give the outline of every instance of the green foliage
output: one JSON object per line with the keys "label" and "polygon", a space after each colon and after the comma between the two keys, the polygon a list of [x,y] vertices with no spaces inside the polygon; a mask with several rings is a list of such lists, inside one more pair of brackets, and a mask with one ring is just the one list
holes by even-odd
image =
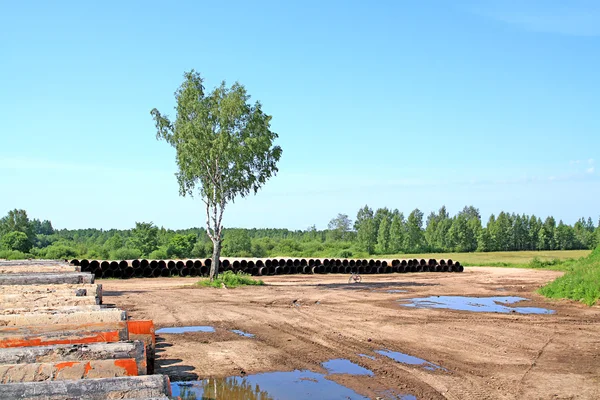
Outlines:
{"label": "green foliage", "polygon": [[139,249],[141,252],[141,256],[147,256],[158,247],[158,228],[152,223],[136,222],[136,227],[131,232],[131,236],[129,240],[129,248]]}
{"label": "green foliage", "polygon": [[0,250],[0,259],[15,260],[25,259],[29,258],[29,255],[19,251],[11,250]]}
{"label": "green foliage", "polygon": [[145,255],[139,249],[131,248],[122,248],[120,249],[114,250],[110,252],[110,259],[119,260],[124,260],[139,259]]}
{"label": "green foliage", "polygon": [[423,228],[423,213],[417,208],[410,213],[407,219],[405,241],[404,248],[413,251],[419,252],[425,250],[425,240]]}
{"label": "green foliage", "polygon": [[[515,262],[497,261],[498,256],[492,255],[488,258],[482,253],[498,251],[498,246],[507,246],[510,251],[537,250],[543,247],[552,247],[532,254],[539,255],[541,261],[553,260],[547,254],[556,254],[561,258],[563,253],[553,253],[554,249],[586,249],[597,245],[600,235],[600,228],[595,227],[590,218],[577,221],[572,227],[549,218],[544,221],[535,216],[501,213],[499,225],[495,216],[491,216],[486,226],[482,227],[477,208],[466,207],[454,216],[450,216],[444,207],[428,216],[426,227],[420,226],[419,248],[407,247],[408,223],[400,211],[383,208],[374,211],[367,206],[360,209],[355,227],[360,232],[347,232],[346,240],[341,240],[330,230],[317,230],[314,225],[304,230],[272,229],[223,229],[225,256],[281,257],[342,257],[350,252],[357,258],[366,258],[376,254],[394,254],[393,258],[408,257],[410,253],[424,252],[439,253],[426,258],[443,258],[440,252],[471,251],[476,243],[478,254],[476,259],[486,260],[484,264],[476,262],[472,265],[520,266],[526,268],[563,268],[559,265],[528,265],[533,256],[526,255],[528,260]],[[121,230],[80,229],[76,230],[56,230],[51,235],[37,234],[31,248],[23,257],[108,259],[113,258],[150,258],[163,259],[172,257],[189,258],[205,258],[211,256],[213,245],[204,228],[193,228],[177,230],[158,228],[150,224],[138,224],[135,229]],[[23,226],[25,213],[18,210],[1,220],[11,220],[11,226]],[[152,252],[145,254],[138,250],[130,250],[136,241],[146,242],[148,237],[152,247],[157,244]],[[38,231],[44,223],[34,220],[29,223]],[[3,241],[16,237],[23,238],[22,231],[10,231],[20,233],[11,235]],[[461,253],[460,261],[472,259],[465,253]],[[498,241],[499,232],[509,237]],[[508,257],[513,258],[512,252],[504,252]],[[454,259],[458,256],[446,255]],[[124,249],[122,253],[114,251]],[[0,236],[0,247],[3,240]]]}
{"label": "green foliage", "polygon": [[0,246],[5,249],[9,250],[18,251],[25,253],[29,252],[33,245],[25,233],[18,231],[12,231],[3,235],[0,241]]}
{"label": "green foliage", "polygon": [[19,209],[15,209],[10,211],[9,211],[7,215],[0,220],[0,237],[12,232],[20,232],[25,233],[29,240],[29,241],[33,243],[35,239],[35,233],[32,225],[29,219],[25,210]]}
{"label": "green foliage", "polygon": [[43,221],[43,222],[38,219],[33,219],[31,222],[31,227],[34,233],[38,235],[50,235],[54,234],[54,230],[50,221],[46,220]]}
{"label": "green foliage", "polygon": [[540,294],[551,298],[566,298],[582,302],[590,306],[596,304],[600,299],[600,246],[587,257],[573,262],[572,261],[567,272],[562,276],[538,290]]}
{"label": "green foliage", "polygon": [[366,206],[358,211],[354,227],[357,232],[357,243],[360,248],[370,254],[374,252],[377,239],[377,233],[376,226],[372,209],[365,205]]}
{"label": "green foliage", "polygon": [[69,259],[74,258],[78,256],[77,250],[70,246],[66,244],[62,243],[56,243],[47,247],[45,250],[44,257],[50,259]]}
{"label": "green foliage", "polygon": [[178,168],[177,176],[180,194],[192,196],[196,190],[206,204],[207,232],[214,245],[214,259],[210,274],[212,280],[217,271],[222,239],[222,218],[225,207],[237,197],[244,197],[259,190],[267,180],[278,172],[276,165],[282,155],[282,148],[272,145],[278,135],[270,129],[271,116],[264,113],[259,102],[252,104],[244,86],[236,82],[230,88],[223,82],[210,93],[205,93],[202,79],[199,73],[193,70],[184,74],[184,81],[175,93],[176,101],[176,118],[173,123],[156,109],[151,110],[157,130],[157,139],[164,140],[175,148]]}
{"label": "green foliage", "polygon": [[551,269],[556,269],[560,270],[564,263],[573,261],[575,260],[561,260],[557,258],[550,260],[541,260],[537,257],[530,261],[528,268]]}
{"label": "green foliage", "polygon": [[159,247],[158,249],[153,251],[149,256],[150,259],[163,260],[168,259],[170,258],[167,251],[167,248],[163,247]]}
{"label": "green foliage", "polygon": [[243,229],[231,229],[226,232],[223,241],[223,251],[224,255],[232,257],[247,257],[252,256],[252,246],[250,237],[247,231]]}
{"label": "green foliage", "polygon": [[240,272],[235,273],[231,271],[225,271],[225,272],[217,276],[214,280],[204,279],[196,283],[196,286],[221,288],[224,284],[228,288],[234,288],[239,286],[254,285],[264,285],[264,282],[261,280],[252,279],[250,275]]}
{"label": "green foliage", "polygon": [[191,256],[195,243],[196,245],[197,236],[193,234],[181,235],[183,234],[176,234],[171,238],[167,247],[167,256],[170,258],[187,258]]}
{"label": "green foliage", "polygon": [[349,232],[351,231],[352,223],[348,216],[348,215],[340,213],[328,223],[328,228],[331,233],[332,240],[347,240],[349,236]]}
{"label": "green foliage", "polygon": [[343,250],[342,250],[338,253],[337,257],[344,258],[349,258],[353,257],[353,253],[351,250],[345,249]]}

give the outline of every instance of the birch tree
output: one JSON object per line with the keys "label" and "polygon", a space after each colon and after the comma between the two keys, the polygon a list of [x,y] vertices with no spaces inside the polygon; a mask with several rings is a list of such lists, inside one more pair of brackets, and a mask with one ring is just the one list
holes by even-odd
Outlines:
{"label": "birch tree", "polygon": [[223,230],[222,220],[225,207],[239,197],[245,197],[252,193],[256,194],[269,178],[279,172],[276,165],[282,153],[281,147],[273,144],[278,135],[270,129],[271,116],[264,113],[259,102],[252,104],[244,86],[236,82],[230,88],[223,82],[209,93],[205,93],[201,75],[193,70],[184,74],[184,81],[175,93],[176,103],[176,116],[174,122],[154,108],[151,112],[157,129],[156,139],[164,140],[175,148],[178,171],[176,175],[181,196],[199,197],[203,201],[206,212],[206,231],[213,244],[213,253],[209,279],[213,280],[218,274]]}

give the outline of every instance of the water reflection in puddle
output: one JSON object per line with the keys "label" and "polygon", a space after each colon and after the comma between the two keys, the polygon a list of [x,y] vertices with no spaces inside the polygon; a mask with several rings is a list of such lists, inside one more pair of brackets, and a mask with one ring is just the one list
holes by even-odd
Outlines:
{"label": "water reflection in puddle", "polygon": [[242,377],[212,378],[199,381],[183,382],[172,382],[172,396],[180,396],[182,400],[218,399],[242,400],[299,400],[308,398],[321,399],[368,400],[368,397],[362,396],[352,390],[337,383],[326,379],[324,375],[309,371],[295,371],[289,372],[277,372],[252,375]]}
{"label": "water reflection in puddle", "polygon": [[527,299],[519,297],[507,296],[509,297],[474,297],[452,296],[430,296],[432,297],[407,299],[403,300],[411,303],[401,304],[406,307],[448,309],[476,312],[489,312],[508,313],[512,312],[524,314],[552,314],[556,311],[547,309],[534,307],[511,307],[506,305],[519,302]]}
{"label": "water reflection in puddle", "polygon": [[236,333],[238,335],[245,337],[251,338],[255,337],[255,335],[250,333],[247,333],[243,331],[239,330],[231,330],[231,332]]}
{"label": "water reflection in puddle", "polygon": [[395,289],[391,290],[388,290],[387,293],[403,293],[408,291],[406,290]]}
{"label": "water reflection in puddle", "polygon": [[192,332],[215,332],[215,329],[211,326],[187,326],[183,327],[178,327],[162,328],[155,331],[156,334],[178,334]]}
{"label": "water reflection in puddle", "polygon": [[371,360],[375,360],[375,357],[373,356],[368,355],[364,354],[358,354],[359,356],[371,359]]}
{"label": "water reflection in puddle", "polygon": [[440,369],[444,371],[448,370],[444,368],[420,358],[409,355],[404,353],[387,350],[379,350],[375,352],[392,359],[398,362],[411,365],[417,365],[421,366],[425,369],[433,371]]}
{"label": "water reflection in puddle", "polygon": [[354,363],[349,360],[345,359],[333,359],[321,364],[327,370],[329,374],[342,374],[359,375],[363,375],[374,376],[373,372]]}

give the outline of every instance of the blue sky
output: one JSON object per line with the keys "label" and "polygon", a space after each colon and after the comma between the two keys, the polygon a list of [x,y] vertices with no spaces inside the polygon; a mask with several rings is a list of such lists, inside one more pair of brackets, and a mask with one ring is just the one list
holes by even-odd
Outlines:
{"label": "blue sky", "polygon": [[243,83],[254,100],[261,100],[284,151],[277,175],[254,197],[238,200],[226,210],[224,222],[229,227],[323,228],[339,212],[354,218],[360,206],[399,208],[407,214],[417,206],[427,214],[445,204],[452,214],[466,205],[478,206],[484,219],[501,210],[555,217],[571,224],[583,215],[598,220],[600,184],[600,3],[596,1],[296,1],[150,2],[146,1],[64,2],[0,1],[0,216],[14,208],[25,208],[32,218],[50,219],[57,228],[130,228],[137,221],[149,221],[172,229],[204,225],[202,201],[178,196],[174,150],[157,139],[149,111],[155,107],[173,117],[174,93],[185,71],[193,68],[203,73],[208,90],[223,80]]}

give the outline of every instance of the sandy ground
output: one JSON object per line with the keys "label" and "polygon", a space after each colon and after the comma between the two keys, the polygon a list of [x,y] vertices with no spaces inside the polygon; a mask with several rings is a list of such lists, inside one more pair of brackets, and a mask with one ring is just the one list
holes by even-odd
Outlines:
{"label": "sandy ground", "polygon": [[[589,307],[575,302],[549,300],[533,293],[538,287],[558,276],[559,272],[504,268],[466,268],[464,273],[418,273],[363,276],[363,283],[348,285],[346,275],[299,275],[264,277],[267,286],[230,289],[191,288],[194,278],[168,278],[103,281],[105,303],[113,303],[126,310],[136,319],[153,319],[158,327],[198,325],[212,325],[216,333],[191,333],[158,336],[157,372],[167,374],[175,381],[300,369],[325,372],[320,364],[330,359],[345,358],[374,372],[376,377],[336,375],[332,379],[372,399],[384,388],[415,395],[421,399],[600,399],[600,307]],[[486,313],[433,309],[418,309],[399,306],[398,299],[431,295],[494,296],[519,296],[531,299],[518,305],[549,308],[557,312],[552,315],[537,315]],[[424,368],[398,363],[374,352],[382,349],[404,352],[439,365],[448,370],[429,371]],[[230,329],[238,329],[257,335],[250,339],[231,333]],[[359,356],[359,353],[376,356],[375,360]],[[387,293],[395,289],[407,291],[399,293]]]}

